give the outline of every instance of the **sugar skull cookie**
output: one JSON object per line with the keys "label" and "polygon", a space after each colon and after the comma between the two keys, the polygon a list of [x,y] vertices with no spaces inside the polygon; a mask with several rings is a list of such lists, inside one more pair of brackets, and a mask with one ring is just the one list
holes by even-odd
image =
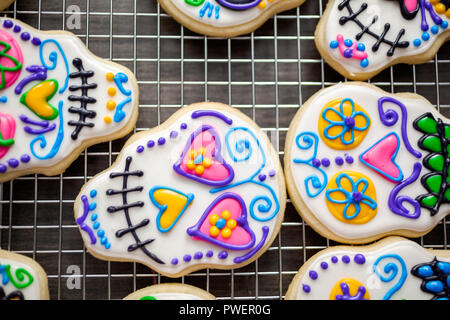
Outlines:
{"label": "sugar skull cookie", "polygon": [[441,0],[330,0],[324,13],[317,27],[315,37],[316,44],[321,54],[329,65],[346,77],[355,80],[367,80],[389,66],[399,63],[418,64],[431,60],[440,47],[450,36],[449,26],[450,16],[450,2]]}
{"label": "sugar skull cookie", "polygon": [[47,276],[45,272],[39,264],[30,258],[24,256],[0,249],[0,300],[49,300],[48,283]]}
{"label": "sugar skull cookie", "polygon": [[214,296],[206,291],[190,285],[185,284],[173,283],[169,283],[165,284],[160,284],[151,286],[138,290],[124,298],[124,300],[215,300]]}
{"label": "sugar skull cookie", "polygon": [[101,259],[140,262],[168,277],[177,277],[202,268],[232,269],[245,265],[259,257],[270,245],[276,236],[283,218],[286,198],[283,173],[277,155],[266,135],[247,117],[231,107],[216,103],[199,103],[179,110],[163,124],[151,130],[138,133],[128,141],[112,167],[97,175],[84,186],[75,202],[75,218],[89,252]]}
{"label": "sugar skull cookie", "polygon": [[0,26],[0,183],[19,176],[34,173],[53,175],[63,172],[78,155],[89,145],[122,137],[133,128],[137,118],[138,108],[138,90],[136,81],[132,73],[124,67],[101,59],[90,53],[80,40],[70,33],[58,31],[39,31],[19,21],[7,18],[1,18]]}
{"label": "sugar skull cookie", "polygon": [[158,0],[162,7],[177,21],[192,31],[209,36],[224,37],[228,38],[252,32],[265,22],[271,17],[277,13],[294,8],[302,4],[306,0]]}
{"label": "sugar skull cookie", "polygon": [[398,237],[390,237],[370,246],[347,247],[343,246],[331,247],[321,251],[308,260],[301,268],[291,283],[286,296],[286,300],[429,300],[450,300],[450,251],[425,249],[414,242]]}
{"label": "sugar skull cookie", "polygon": [[390,94],[368,84],[350,82],[323,89],[312,97],[302,106],[292,122],[287,137],[285,151],[285,168],[288,190],[294,205],[308,224],[325,237],[346,243],[367,243],[387,235],[401,235],[411,237],[418,237],[430,231],[450,210],[450,191],[447,174],[449,164],[448,159],[449,120],[440,115],[431,104],[422,97],[412,94]]}

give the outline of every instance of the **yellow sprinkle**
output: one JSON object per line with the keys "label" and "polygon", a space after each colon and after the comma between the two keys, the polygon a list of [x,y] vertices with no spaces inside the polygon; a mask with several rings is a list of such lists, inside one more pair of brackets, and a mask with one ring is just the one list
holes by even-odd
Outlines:
{"label": "yellow sprinkle", "polygon": [[198,150],[198,153],[202,154],[204,157],[206,154],[206,150],[207,152],[206,148],[202,147],[201,146]]}
{"label": "yellow sprinkle", "polygon": [[115,88],[111,87],[108,89],[108,94],[112,97],[116,95],[117,91]]}
{"label": "yellow sprinkle", "polygon": [[195,160],[196,156],[197,156],[197,152],[195,150],[191,149],[188,153],[188,157],[192,160]]}
{"label": "yellow sprinkle", "polygon": [[106,116],[105,118],[104,116],[104,121],[105,123],[110,124],[112,122],[112,118],[110,116]]}
{"label": "yellow sprinkle", "polygon": [[114,74],[110,72],[106,74],[106,77],[107,81],[113,81],[114,79]]}
{"label": "yellow sprinkle", "polygon": [[228,228],[226,227],[222,229],[221,234],[223,238],[227,238],[231,237],[232,231]]}
{"label": "yellow sprinkle", "polygon": [[231,214],[228,210],[224,210],[221,214],[221,217],[226,220],[229,220],[231,216]]}
{"label": "yellow sprinkle", "polygon": [[435,9],[438,14],[444,14],[446,12],[446,8],[444,4],[440,3],[439,3],[435,5]]}
{"label": "yellow sprinkle", "polygon": [[262,1],[256,6],[261,10],[265,9],[266,5],[267,4],[263,1]]}
{"label": "yellow sprinkle", "polygon": [[448,9],[445,14],[447,18],[450,18],[450,9]]}
{"label": "yellow sprinkle", "polygon": [[205,157],[203,160],[203,163],[202,163],[205,168],[209,168],[212,164],[212,159],[210,158]]}
{"label": "yellow sprinkle", "polygon": [[228,228],[232,230],[236,228],[237,224],[236,220],[232,219],[228,220],[226,225],[227,225]]}
{"label": "yellow sprinkle", "polygon": [[219,235],[220,231],[216,226],[212,226],[209,231],[211,236],[213,237],[217,237]]}
{"label": "yellow sprinkle", "polygon": [[116,107],[116,102],[113,100],[109,100],[106,105],[106,108],[109,110],[114,110]]}
{"label": "yellow sprinkle", "polygon": [[219,215],[216,214],[212,214],[209,219],[209,223],[212,225],[216,225],[217,221],[220,219]]}
{"label": "yellow sprinkle", "polygon": [[191,170],[195,169],[196,166],[193,160],[189,160],[186,164],[187,168]]}
{"label": "yellow sprinkle", "polygon": [[196,174],[200,175],[203,174],[204,170],[204,167],[201,165],[197,165],[195,169]]}

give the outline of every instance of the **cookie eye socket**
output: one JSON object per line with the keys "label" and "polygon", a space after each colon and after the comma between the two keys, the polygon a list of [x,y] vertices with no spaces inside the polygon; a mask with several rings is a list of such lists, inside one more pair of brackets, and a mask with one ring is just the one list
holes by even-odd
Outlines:
{"label": "cookie eye socket", "polygon": [[262,0],[217,0],[220,4],[228,8],[235,10],[246,10],[254,7],[258,5],[261,1]]}

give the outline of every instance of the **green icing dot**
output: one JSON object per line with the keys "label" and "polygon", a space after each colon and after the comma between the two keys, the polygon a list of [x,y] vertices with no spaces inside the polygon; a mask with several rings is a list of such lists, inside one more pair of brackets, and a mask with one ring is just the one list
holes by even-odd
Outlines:
{"label": "green icing dot", "polygon": [[436,133],[437,133],[437,123],[433,118],[429,117],[424,117],[417,122],[417,125],[420,129],[422,131],[429,134]]}
{"label": "green icing dot", "polygon": [[439,193],[442,181],[442,177],[439,175],[435,175],[428,177],[425,181],[428,187],[431,192]]}
{"label": "green icing dot", "polygon": [[434,136],[428,136],[430,137],[426,137],[423,141],[423,147],[433,152],[441,152],[442,150],[442,148],[441,143],[439,138]]}
{"label": "green icing dot", "polygon": [[424,205],[428,207],[435,207],[433,206],[437,203],[437,199],[438,200],[436,196],[431,195],[422,199],[421,202]]}
{"label": "green icing dot", "polygon": [[434,155],[428,159],[428,163],[433,170],[436,171],[442,171],[444,167],[444,158],[443,156],[439,154],[440,155]]}
{"label": "green icing dot", "polygon": [[140,299],[141,300],[157,300],[155,297],[151,296],[145,296]]}

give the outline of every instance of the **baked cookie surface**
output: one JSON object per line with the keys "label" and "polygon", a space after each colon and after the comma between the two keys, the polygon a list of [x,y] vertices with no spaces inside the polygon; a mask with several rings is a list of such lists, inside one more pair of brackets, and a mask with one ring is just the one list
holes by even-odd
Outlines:
{"label": "baked cookie surface", "polygon": [[151,130],[135,134],[126,144],[112,167],[97,175],[84,186],[75,202],[75,217],[88,250],[99,259],[140,262],[169,277],[178,277],[196,270],[206,268],[232,269],[248,264],[264,252],[271,244],[280,228],[283,218],[286,198],[284,178],[278,157],[267,136],[244,114],[226,105],[208,102],[196,104],[180,109],[163,124]]}
{"label": "baked cookie surface", "polygon": [[450,36],[449,22],[450,18],[450,5],[448,1],[432,0],[331,0],[328,4],[323,16],[318,24],[315,35],[316,44],[322,56],[328,64],[344,76],[353,80],[367,80],[391,65],[402,63],[414,64],[423,63],[433,58],[440,47]]}
{"label": "baked cookie surface", "polygon": [[344,246],[331,247],[321,251],[312,257],[302,266],[290,285],[286,296],[286,300],[428,300],[446,300],[450,299],[448,280],[450,273],[450,253],[445,250],[433,250],[425,249],[416,243],[412,241],[398,237],[389,237],[369,246],[348,247]]}
{"label": "baked cookie surface", "polygon": [[131,72],[123,66],[99,58],[93,55],[75,35],[61,31],[39,31],[17,20],[2,17],[0,21],[0,45],[2,49],[0,53],[0,181],[4,182],[23,175],[34,173],[53,175],[63,172],[87,146],[124,136],[133,128],[137,118],[138,108],[138,89],[136,80]]}
{"label": "baked cookie surface", "polygon": [[176,20],[181,24],[195,32],[206,35],[218,37],[224,37],[228,38],[252,32],[274,15],[279,12],[288,10],[296,7],[302,4],[306,0],[202,0],[158,0],[162,7]]}
{"label": "baked cookie surface", "polygon": [[292,122],[286,139],[285,156],[285,170],[288,190],[295,207],[308,224],[324,237],[346,243],[367,243],[387,235],[401,235],[409,237],[416,237],[426,234],[449,213],[450,194],[448,190],[447,174],[448,166],[447,160],[448,119],[439,114],[429,102],[415,94],[391,94],[366,83],[350,82],[336,85],[319,91],[302,106]]}
{"label": "baked cookie surface", "polygon": [[185,284],[171,283],[161,284],[151,286],[138,290],[124,298],[124,300],[215,300],[214,296],[206,291],[190,285]]}

